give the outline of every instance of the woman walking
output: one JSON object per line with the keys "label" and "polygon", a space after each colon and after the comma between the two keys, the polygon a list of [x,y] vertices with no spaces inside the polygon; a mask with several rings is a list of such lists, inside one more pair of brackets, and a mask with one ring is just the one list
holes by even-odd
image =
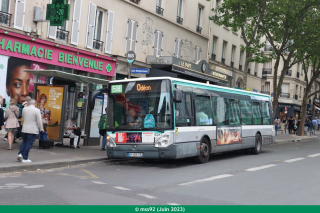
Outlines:
{"label": "woman walking", "polygon": [[7,131],[8,135],[8,146],[7,150],[11,150],[12,149],[12,145],[14,138],[14,133],[17,129],[19,127],[19,123],[17,118],[19,115],[19,109],[17,106],[17,102],[16,100],[12,98],[10,101],[10,105],[7,110],[4,119],[6,123],[5,126],[5,130]]}
{"label": "woman walking", "polygon": [[280,124],[280,128],[283,135],[284,130],[285,132],[286,124],[286,120],[284,119],[283,118]]}

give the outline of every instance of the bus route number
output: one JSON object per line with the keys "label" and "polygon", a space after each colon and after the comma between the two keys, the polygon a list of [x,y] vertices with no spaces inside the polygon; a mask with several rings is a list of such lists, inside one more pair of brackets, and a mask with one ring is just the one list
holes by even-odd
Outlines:
{"label": "bus route number", "polygon": [[111,91],[111,93],[122,93],[122,85],[113,85]]}

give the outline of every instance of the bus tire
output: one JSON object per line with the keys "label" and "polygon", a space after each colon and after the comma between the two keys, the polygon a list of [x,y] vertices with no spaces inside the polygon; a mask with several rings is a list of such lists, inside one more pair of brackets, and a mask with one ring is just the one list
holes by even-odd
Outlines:
{"label": "bus tire", "polygon": [[209,142],[207,138],[203,138],[200,145],[200,155],[195,157],[195,162],[201,164],[208,162],[210,155],[210,147]]}
{"label": "bus tire", "polygon": [[255,147],[251,149],[251,153],[255,155],[256,155],[260,154],[261,150],[262,142],[261,136],[260,134],[256,134],[255,139]]}

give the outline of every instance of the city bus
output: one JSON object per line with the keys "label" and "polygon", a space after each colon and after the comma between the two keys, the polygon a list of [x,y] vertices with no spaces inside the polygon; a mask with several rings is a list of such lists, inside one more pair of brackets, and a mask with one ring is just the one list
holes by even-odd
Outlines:
{"label": "city bus", "polygon": [[107,154],[109,158],[169,159],[176,159],[193,157],[199,163],[206,163],[211,154],[227,152],[235,150],[249,150],[256,155],[260,153],[262,145],[272,144],[275,140],[275,130],[272,117],[271,97],[264,94],[184,80],[170,77],[145,78],[111,81],[108,87],[107,132]]}

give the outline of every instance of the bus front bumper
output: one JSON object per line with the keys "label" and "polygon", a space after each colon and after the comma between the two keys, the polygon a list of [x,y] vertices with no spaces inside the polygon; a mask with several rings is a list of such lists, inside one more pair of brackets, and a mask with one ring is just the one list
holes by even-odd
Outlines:
{"label": "bus front bumper", "polygon": [[[167,147],[159,148],[153,146],[155,145],[117,145],[117,147],[107,147],[107,152],[108,158],[130,158],[157,159],[176,159],[177,157],[177,146],[173,144]],[[141,158],[136,156],[131,158],[130,154],[133,153],[142,154]]]}

